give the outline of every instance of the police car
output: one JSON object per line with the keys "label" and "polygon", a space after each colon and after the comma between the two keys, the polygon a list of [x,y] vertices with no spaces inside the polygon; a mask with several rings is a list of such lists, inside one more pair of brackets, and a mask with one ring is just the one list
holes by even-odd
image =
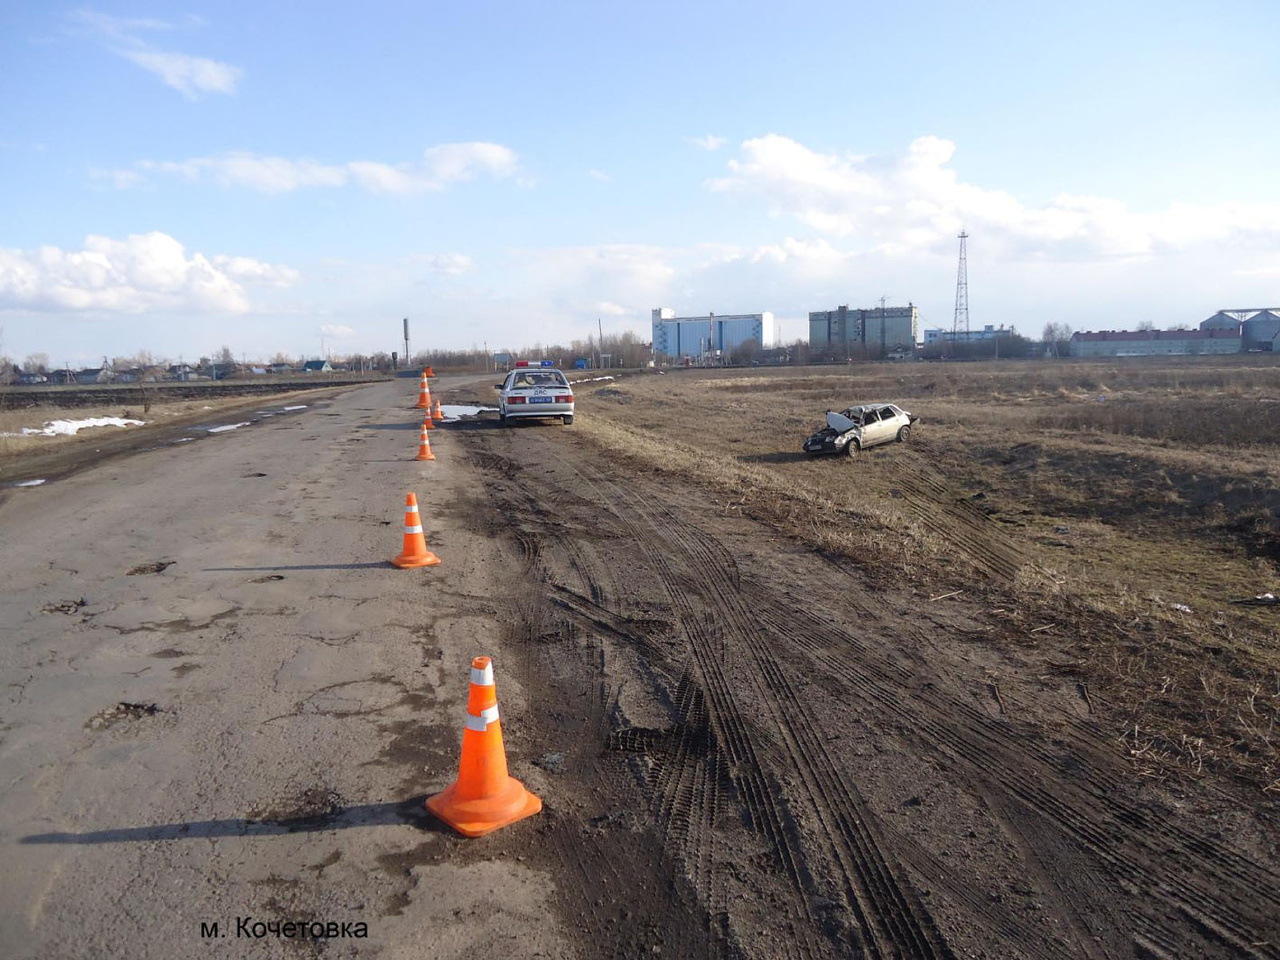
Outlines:
{"label": "police car", "polygon": [[516,418],[560,418],[566,426],[574,421],[574,398],[572,389],[563,373],[550,361],[533,362],[521,360],[516,363],[503,382],[494,386],[499,392],[499,421],[508,426]]}

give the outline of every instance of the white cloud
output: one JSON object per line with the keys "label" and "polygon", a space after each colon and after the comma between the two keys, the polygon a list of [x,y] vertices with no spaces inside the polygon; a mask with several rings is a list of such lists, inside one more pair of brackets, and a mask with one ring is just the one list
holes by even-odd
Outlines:
{"label": "white cloud", "polygon": [[294,159],[234,152],[215,157],[200,157],[179,161],[142,160],[136,164],[136,170],[96,171],[95,177],[102,180],[114,179],[121,187],[136,184],[139,173],[175,176],[194,182],[212,181],[224,186],[239,186],[270,193],[287,192],[306,187],[339,187],[353,183],[373,193],[406,194],[440,190],[455,183],[473,180],[484,173],[497,179],[509,178],[519,171],[518,155],[508,147],[493,143],[472,142],[441,145],[427,149],[420,162],[394,164],[364,160],[328,165],[309,158]]}
{"label": "white cloud", "polygon": [[69,14],[70,22],[86,28],[103,42],[115,54],[160,78],[162,82],[193,100],[201,93],[234,93],[242,75],[242,69],[220,61],[169,50],[156,49],[138,35],[144,32],[170,32],[187,27],[201,27],[207,24],[200,18],[191,15],[181,24],[150,18],[122,18],[87,9],[80,9]]}
{"label": "white cloud", "polygon": [[728,161],[730,176],[708,180],[709,190],[764,198],[771,215],[791,217],[820,232],[873,244],[889,256],[950,246],[961,227],[982,238],[983,243],[1009,257],[1054,260],[1080,260],[1144,257],[1195,244],[1222,243],[1255,244],[1280,240],[1280,206],[1237,204],[1206,206],[1180,203],[1154,214],[1134,213],[1118,200],[1062,193],[1046,206],[1030,206],[1006,192],[963,182],[949,165],[956,149],[952,142],[928,135],[914,140],[906,154],[889,161],[817,152],[787,137],[771,134],[744,142],[741,158]]}
{"label": "white cloud", "polygon": [[356,332],[352,327],[340,324],[324,324],[320,329],[323,334],[327,336],[342,339],[346,339],[355,336]]}
{"label": "white cloud", "polygon": [[690,138],[690,142],[702,149],[708,151],[717,151],[726,141],[724,137],[709,134],[702,137],[694,138]]}
{"label": "white cloud", "polygon": [[598,181],[606,183],[612,182],[613,178],[608,174],[602,171],[593,168],[588,171],[589,177]]}
{"label": "white cloud", "polygon": [[237,256],[217,255],[211,259],[214,266],[236,281],[243,283],[283,288],[294,286],[301,279],[298,271],[290,267],[265,263],[251,258]]}
{"label": "white cloud", "polygon": [[420,264],[433,273],[455,276],[468,272],[474,268],[474,262],[469,256],[455,253],[444,253],[442,254],[423,254],[413,255],[409,258],[412,263]]}
{"label": "white cloud", "polygon": [[180,53],[140,49],[117,51],[122,57],[157,76],[167,85],[192,98],[201,92],[234,93],[242,73],[239,68],[214,60]]}
{"label": "white cloud", "polygon": [[215,158],[195,158],[180,162],[162,161],[141,161],[137,166],[141,171],[179,176],[193,182],[209,179],[223,186],[242,186],[268,193],[288,192],[303,187],[332,187],[344,185],[348,180],[348,171],[342,166],[326,165],[310,159],[291,160],[286,158],[257,156],[247,153],[231,153]]}
{"label": "white cloud", "polygon": [[598,312],[604,315],[618,317],[632,315],[633,311],[615,303],[608,301],[601,301],[596,304]]}
{"label": "white cloud", "polygon": [[33,251],[0,249],[0,307],[53,312],[66,311],[137,313],[174,309],[218,313],[243,313],[251,309],[244,283],[262,283],[283,287],[298,280],[296,271],[242,257],[215,256],[211,259],[198,252],[188,255],[180,242],[165,233],[153,232],[128,236],[123,241],[91,234],[80,251],[66,251],[49,245]]}

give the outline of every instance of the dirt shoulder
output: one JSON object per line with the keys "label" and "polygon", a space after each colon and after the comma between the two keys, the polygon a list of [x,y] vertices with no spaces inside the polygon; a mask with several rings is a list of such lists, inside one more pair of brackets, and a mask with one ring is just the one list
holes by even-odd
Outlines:
{"label": "dirt shoulder", "polygon": [[[585,941],[602,944],[597,955],[637,955],[655,944],[684,956],[872,955],[1029,957],[1278,955],[1280,880],[1273,868],[1277,838],[1275,804],[1224,794],[1210,778],[1169,777],[1136,742],[1131,753],[1116,738],[1117,703],[1082,679],[1082,644],[1102,641],[1105,624],[1045,615],[998,580],[1006,565],[1022,559],[1014,544],[985,535],[986,516],[959,506],[937,529],[958,532],[967,570],[985,564],[987,585],[940,597],[925,573],[947,567],[922,564],[920,577],[903,576],[890,542],[859,558],[814,548],[807,514],[796,511],[791,529],[750,509],[766,492],[695,472],[684,460],[686,446],[653,436],[666,410],[631,395],[624,420],[595,418],[590,394],[583,390],[576,425],[500,428],[485,419],[462,431],[470,462],[487,477],[487,491],[466,506],[477,534],[506,542],[517,612],[509,629],[534,699],[563,706],[531,718],[532,750],[554,756],[556,788],[579,814],[548,823],[547,844],[532,854],[553,874],[574,880],[557,894],[564,915],[580,915]],[[948,505],[922,482],[903,496]],[[626,898],[609,894],[632,878]]]}

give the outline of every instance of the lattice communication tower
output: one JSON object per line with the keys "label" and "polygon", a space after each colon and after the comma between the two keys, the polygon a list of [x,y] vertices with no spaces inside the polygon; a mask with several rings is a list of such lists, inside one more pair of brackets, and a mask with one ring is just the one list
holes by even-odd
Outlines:
{"label": "lattice communication tower", "polygon": [[953,323],[953,340],[962,329],[966,335],[966,340],[969,332],[969,311],[967,287],[967,267],[966,244],[968,233],[962,230],[958,237],[960,243],[954,318]]}

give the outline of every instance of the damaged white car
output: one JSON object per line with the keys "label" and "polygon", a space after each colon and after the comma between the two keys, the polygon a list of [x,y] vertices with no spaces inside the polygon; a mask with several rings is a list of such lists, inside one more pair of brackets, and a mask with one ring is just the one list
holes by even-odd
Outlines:
{"label": "damaged white car", "polygon": [[810,436],[803,444],[803,451],[812,454],[839,454],[853,456],[862,449],[893,441],[906,442],[918,417],[890,403],[872,403],[848,408],[840,412],[826,411],[826,426]]}

